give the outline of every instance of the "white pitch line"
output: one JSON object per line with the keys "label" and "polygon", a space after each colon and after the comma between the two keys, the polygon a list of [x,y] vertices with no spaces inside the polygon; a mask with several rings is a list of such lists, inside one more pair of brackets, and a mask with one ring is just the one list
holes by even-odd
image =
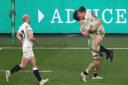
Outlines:
{"label": "white pitch line", "polygon": [[[88,50],[89,48],[75,47],[35,47],[32,49],[43,49],[54,50],[58,50],[62,49],[67,50]],[[3,49],[22,49],[19,47],[0,47],[1,51]],[[128,50],[128,48],[109,48],[107,49],[120,50]]]}
{"label": "white pitch line", "polygon": [[1,48],[0,48],[1,51],[3,49]]}
{"label": "white pitch line", "polygon": [[[51,73],[52,71],[45,70],[43,71],[38,71],[40,72],[47,73]],[[33,71],[29,70],[25,70],[23,71],[18,71],[21,72],[25,72],[29,73]],[[0,70],[0,72],[5,72],[7,70]]]}

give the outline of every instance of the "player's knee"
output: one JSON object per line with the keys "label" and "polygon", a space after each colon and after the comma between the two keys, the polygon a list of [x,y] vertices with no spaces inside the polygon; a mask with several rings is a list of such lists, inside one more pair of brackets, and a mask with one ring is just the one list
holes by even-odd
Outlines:
{"label": "player's knee", "polygon": [[95,66],[100,64],[100,60],[99,59],[95,59],[93,63],[94,63]]}
{"label": "player's knee", "polygon": [[89,63],[89,67],[91,68],[95,67],[95,63],[93,61],[90,65]]}
{"label": "player's knee", "polygon": [[37,67],[37,65],[35,57],[34,57],[32,58],[31,59],[31,63],[33,67]]}
{"label": "player's knee", "polygon": [[90,64],[89,63],[89,67],[92,68],[93,68],[99,64],[99,61],[95,60]]}
{"label": "player's knee", "polygon": [[26,67],[26,65],[20,64],[21,69],[24,70]]}

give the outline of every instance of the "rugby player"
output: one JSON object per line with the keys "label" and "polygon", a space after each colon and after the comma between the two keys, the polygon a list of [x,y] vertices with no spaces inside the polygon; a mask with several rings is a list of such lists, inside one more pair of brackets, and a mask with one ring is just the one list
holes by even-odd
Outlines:
{"label": "rugby player", "polygon": [[105,31],[103,25],[102,26],[102,21],[95,16],[94,14],[89,11],[85,11],[87,10],[82,6],[77,10],[76,9],[73,15],[73,18],[78,21],[79,21],[80,25],[80,31],[82,35],[87,37],[88,39],[88,46],[91,51],[93,58],[93,62],[89,64],[87,68],[81,73],[82,80],[85,82],[87,81],[87,77],[89,73],[89,72],[93,70],[94,72],[92,79],[103,79],[103,77],[98,76],[98,75],[102,61],[102,58],[103,54],[101,53],[105,53],[106,54],[106,58],[109,59],[110,59],[111,63],[113,59],[113,51],[105,48],[103,45],[101,45],[102,40],[105,35]]}
{"label": "rugby player", "polygon": [[20,26],[16,36],[20,43],[21,43],[22,47],[23,57],[22,55],[21,63],[17,65],[16,65],[12,68],[11,69],[6,71],[6,78],[7,82],[8,82],[11,75],[21,70],[25,69],[28,64],[31,63],[33,68],[33,73],[34,75],[37,79],[40,85],[44,85],[48,80],[49,79],[42,79],[39,73],[37,65],[35,56],[34,55],[32,47],[33,47],[33,44],[37,44],[38,43],[36,39],[34,38],[32,29],[30,25],[30,19],[29,15],[25,14],[23,17],[23,24]]}

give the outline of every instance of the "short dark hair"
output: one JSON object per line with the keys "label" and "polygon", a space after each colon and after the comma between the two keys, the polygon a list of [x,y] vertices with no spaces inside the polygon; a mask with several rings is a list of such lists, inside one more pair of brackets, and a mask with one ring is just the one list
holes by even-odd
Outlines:
{"label": "short dark hair", "polygon": [[81,6],[78,10],[78,12],[86,12],[86,10],[84,6]]}
{"label": "short dark hair", "polygon": [[73,18],[78,21],[79,21],[78,12],[76,9],[73,15]]}
{"label": "short dark hair", "polygon": [[79,21],[78,12],[86,12],[86,8],[85,10],[84,6],[81,6],[79,9],[74,11],[73,18],[78,21]]}

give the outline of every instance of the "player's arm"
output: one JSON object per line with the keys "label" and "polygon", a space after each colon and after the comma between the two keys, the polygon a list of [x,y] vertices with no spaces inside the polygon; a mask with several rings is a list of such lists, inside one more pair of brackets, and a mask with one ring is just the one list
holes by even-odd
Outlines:
{"label": "player's arm", "polygon": [[[91,33],[96,32],[98,27],[102,24],[101,20],[96,17],[92,12],[88,12],[89,22],[90,22],[90,26],[93,26],[91,28],[93,29],[89,29],[90,34]],[[97,21],[94,21],[95,20]],[[95,22],[97,23],[94,23]]]}
{"label": "player's arm", "polygon": [[80,26],[80,31],[82,35],[88,37],[89,36],[89,32],[88,28],[89,30],[89,25],[84,26],[86,25],[84,25],[84,20],[80,20],[82,21],[79,21],[81,28]]}
{"label": "player's arm", "polygon": [[28,31],[27,34],[28,32],[28,37],[30,41],[34,44],[38,44],[38,42],[34,37],[32,31]]}
{"label": "player's arm", "polygon": [[86,29],[80,29],[81,34],[84,36],[88,37],[89,35],[89,31]]}
{"label": "player's arm", "polygon": [[102,23],[100,19],[97,19],[97,24],[96,24],[92,27],[93,28],[89,30],[89,32],[93,32],[92,33],[97,31],[98,28]]}
{"label": "player's arm", "polygon": [[16,37],[21,44],[23,43],[22,37],[20,33],[18,32],[17,31]]}

